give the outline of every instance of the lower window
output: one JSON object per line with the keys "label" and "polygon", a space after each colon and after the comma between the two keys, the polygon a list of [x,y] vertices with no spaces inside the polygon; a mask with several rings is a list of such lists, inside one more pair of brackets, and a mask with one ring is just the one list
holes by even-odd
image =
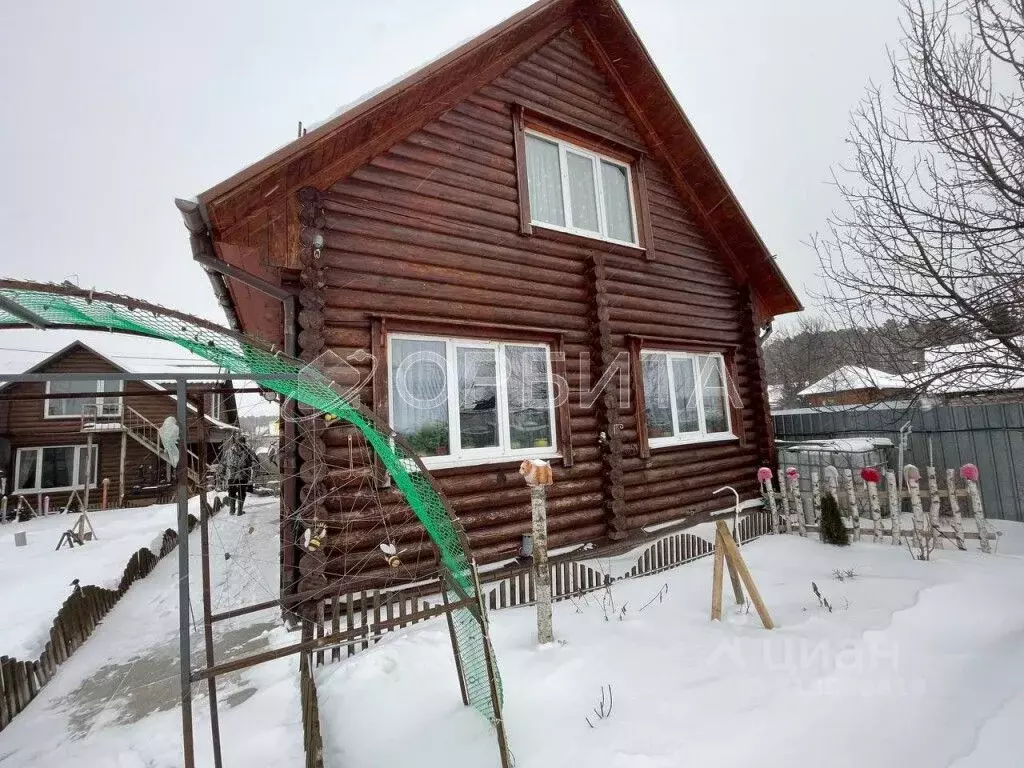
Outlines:
{"label": "lower window", "polygon": [[724,361],[720,354],[703,354],[661,351],[643,351],[640,356],[642,361],[646,420],[649,444],[654,447],[732,436]]}
{"label": "lower window", "polygon": [[93,446],[91,461],[87,461],[88,446],[59,446],[24,448],[19,448],[17,454],[16,481],[15,493],[62,491],[76,489],[84,489],[87,478],[91,486],[95,487],[97,483],[98,465],[98,447]]}
{"label": "lower window", "polygon": [[554,404],[549,346],[542,344],[513,343],[392,334],[389,338],[390,425],[407,440],[428,467],[492,460],[504,457],[555,455]]}

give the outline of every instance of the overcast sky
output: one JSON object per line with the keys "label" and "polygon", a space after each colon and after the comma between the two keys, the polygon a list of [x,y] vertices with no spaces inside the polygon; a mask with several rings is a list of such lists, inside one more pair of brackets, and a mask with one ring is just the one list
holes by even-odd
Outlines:
{"label": "overcast sky", "polygon": [[[191,262],[187,238],[172,198],[197,194],[293,138],[298,120],[310,123],[528,5],[522,0],[416,0],[275,2],[184,0],[168,3],[98,0],[0,0],[0,276],[61,281],[122,292],[224,322],[203,272]],[[899,39],[897,0],[774,0],[621,0],[672,89],[768,245],[801,295],[814,280],[815,260],[804,242],[824,221],[837,201],[827,182],[830,166],[845,160],[848,115],[869,80],[886,76],[886,47]],[[59,349],[42,336],[21,346]]]}

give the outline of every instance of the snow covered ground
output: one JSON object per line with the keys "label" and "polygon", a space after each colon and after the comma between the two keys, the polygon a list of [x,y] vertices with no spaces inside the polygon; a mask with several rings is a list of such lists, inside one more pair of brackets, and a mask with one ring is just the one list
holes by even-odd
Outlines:
{"label": "snow covered ground", "polygon": [[[88,768],[168,768],[181,765],[181,718],[178,700],[178,639],[177,556],[165,557],[148,577],[136,583],[38,697],[0,735],[0,765],[4,768],[49,768],[62,764]],[[298,660],[291,656],[222,678],[218,690],[224,766],[297,766],[303,764],[301,713],[298,692]],[[221,513],[211,520],[211,568],[215,611],[276,597],[278,590],[278,499],[252,499],[241,518]],[[217,661],[296,641],[280,627],[276,610],[225,621],[216,626]],[[212,765],[206,685],[195,685],[194,717],[197,766]],[[198,529],[190,537],[193,617],[202,618]],[[201,663],[202,624],[193,624],[194,667]],[[101,538],[105,532],[100,519],[94,521]]]}
{"label": "snow covered ground", "polygon": [[[24,660],[37,658],[45,646],[54,617],[72,590],[71,582],[77,578],[81,584],[117,588],[130,557],[138,550],[147,547],[158,555],[165,529],[177,530],[177,509],[175,504],[89,512],[89,519],[98,538],[80,547],[55,549],[62,533],[72,527],[80,517],[78,513],[58,514],[34,518],[24,523],[0,524],[0,614],[6,618],[0,627],[0,653]],[[16,547],[14,541],[16,531],[27,533],[27,546]],[[190,511],[198,517],[198,496],[190,500]]]}
{"label": "snow covered ground", "polygon": [[[624,620],[605,621],[600,594],[555,605],[555,645],[536,648],[534,610],[522,608],[492,613],[492,631],[505,687],[505,717],[516,768],[569,765],[602,768],[670,768],[693,765],[882,768],[890,767],[1008,768],[1022,763],[1016,730],[1024,717],[1024,526],[1004,522],[997,553],[940,551],[928,562],[913,562],[905,548],[861,542],[843,550],[792,535],[763,538],[744,547],[744,554],[778,628],[764,631],[755,613],[733,607],[722,623],[709,623],[711,558],[654,576],[618,583],[611,588],[617,608],[625,607]],[[420,768],[499,767],[494,733],[477,713],[462,706],[444,621],[435,621],[387,636],[379,645],[348,660],[319,669],[318,680],[327,768],[364,768],[409,764],[411,754]],[[594,718],[603,686],[611,686],[614,705],[609,719]],[[812,593],[812,580],[835,609],[829,613]],[[836,580],[834,569],[853,569],[853,579]]]}

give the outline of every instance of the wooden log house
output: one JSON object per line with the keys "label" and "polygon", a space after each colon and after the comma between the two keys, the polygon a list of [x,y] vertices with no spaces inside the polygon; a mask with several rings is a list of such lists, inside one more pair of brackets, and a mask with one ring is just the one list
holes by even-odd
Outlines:
{"label": "wooden log house", "polygon": [[[81,374],[80,378],[35,382],[13,382],[0,386],[0,474],[5,480],[9,516],[15,514],[20,496],[39,514],[48,498],[51,513],[61,509],[77,494],[71,509],[80,509],[85,500],[86,481],[89,485],[89,508],[102,506],[103,481],[107,480],[107,505],[113,507],[153,503],[171,491],[172,469],[159,446],[156,431],[167,416],[176,415],[176,398],[157,382],[138,381],[124,382],[96,380],[87,374],[127,373],[125,368],[84,343],[75,341],[31,367],[25,373]],[[189,450],[194,457],[205,451],[209,462],[216,461],[218,446],[234,429],[234,394],[207,394],[205,442],[200,441],[197,417],[189,420]],[[125,393],[124,397],[104,396],[115,391]],[[197,416],[194,405],[189,415]]]}
{"label": "wooden log house", "polygon": [[[615,0],[543,0],[332,119],[190,201],[178,200],[193,245],[232,324],[315,363],[329,357],[348,365],[357,398],[416,446],[462,521],[478,561],[514,558],[531,526],[529,491],[516,470],[524,457],[549,459],[556,473],[547,504],[550,547],[620,541],[647,528],[729,505],[711,491],[731,483],[745,500],[758,498],[757,467],[774,459],[759,337],[777,315],[800,310],[799,302]],[[283,447],[298,446],[286,469],[283,518],[328,527],[319,566],[380,545],[380,532],[361,525],[360,496],[346,484],[373,471],[344,428],[308,428],[285,423]],[[401,496],[377,486],[390,535],[418,553],[414,521],[400,513]],[[284,589],[297,588],[297,566],[312,557],[293,546],[295,526],[282,525]],[[294,327],[274,290],[298,296]]]}

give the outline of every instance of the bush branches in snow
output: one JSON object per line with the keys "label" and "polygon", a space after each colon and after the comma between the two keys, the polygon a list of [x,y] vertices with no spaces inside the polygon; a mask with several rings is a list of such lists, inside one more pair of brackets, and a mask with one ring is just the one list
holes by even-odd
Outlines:
{"label": "bush branches in snow", "polygon": [[[612,687],[609,683],[607,686],[607,700],[605,694],[605,686],[601,686],[601,699],[598,705],[593,708],[593,713],[597,721],[608,719],[612,715],[613,703]],[[593,729],[595,726],[588,715],[585,719],[589,727]]]}

